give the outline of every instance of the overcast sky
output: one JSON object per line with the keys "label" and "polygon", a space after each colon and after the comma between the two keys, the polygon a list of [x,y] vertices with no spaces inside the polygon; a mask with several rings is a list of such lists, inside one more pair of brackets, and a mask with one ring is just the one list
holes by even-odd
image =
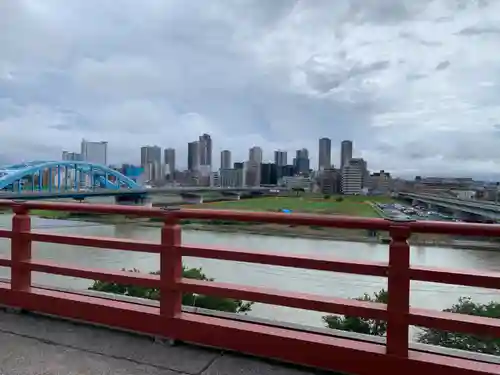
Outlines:
{"label": "overcast sky", "polygon": [[317,146],[320,136],[333,138],[333,164],[339,164],[339,146],[341,139],[354,139],[355,155],[367,158],[369,169],[385,169],[400,175],[474,175],[489,179],[500,175],[500,0],[191,0],[0,0],[0,164],[32,159],[59,159],[62,149],[78,151],[81,138],[109,141],[110,162],[139,162],[140,146],[149,144],[176,148],[179,168],[186,165],[187,143],[206,131],[213,136],[215,161],[219,162],[219,151],[228,147],[236,160],[248,157],[248,148],[257,144],[264,149],[264,159],[271,159],[273,149],[289,150],[289,161],[297,148],[309,148],[313,166],[317,168]]}

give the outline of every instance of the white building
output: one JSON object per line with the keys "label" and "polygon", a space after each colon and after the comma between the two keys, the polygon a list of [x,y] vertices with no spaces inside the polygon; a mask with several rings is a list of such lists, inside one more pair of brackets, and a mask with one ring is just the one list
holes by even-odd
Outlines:
{"label": "white building", "polygon": [[221,169],[219,176],[219,185],[222,187],[243,187],[243,169]]}
{"label": "white building", "polygon": [[298,189],[302,188],[306,191],[311,191],[311,190],[313,183],[311,179],[312,178],[301,176],[285,176],[280,179],[279,184],[279,185],[287,187],[289,189],[298,188]]}
{"label": "white building", "polygon": [[218,172],[212,172],[210,178],[210,186],[213,187],[220,187],[220,176]]}
{"label": "white building", "polygon": [[363,159],[357,158],[353,158],[346,163],[342,169],[342,179],[341,183],[342,189],[342,193],[348,195],[356,195],[362,192],[363,185],[363,181],[365,174],[366,168],[366,164]]}
{"label": "white building", "polygon": [[107,147],[108,143],[103,141],[99,142],[93,142],[82,139],[81,144],[81,157],[83,161],[104,165],[107,166]]}

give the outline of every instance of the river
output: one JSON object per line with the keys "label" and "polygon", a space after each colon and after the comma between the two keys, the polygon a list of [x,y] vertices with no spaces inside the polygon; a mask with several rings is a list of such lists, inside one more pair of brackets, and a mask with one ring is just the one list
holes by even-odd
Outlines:
{"label": "river", "polygon": [[[185,257],[183,262],[190,267],[202,267],[204,272],[218,281],[277,288],[285,290],[340,297],[356,297],[366,293],[372,293],[386,287],[386,278],[363,276],[234,262]],[[256,250],[280,252],[286,254],[306,254],[318,256],[335,256],[344,259],[374,261],[388,261],[388,245],[266,236],[232,233],[223,233],[183,230],[183,242],[188,244],[215,245]],[[62,263],[109,269],[136,268],[146,272],[159,270],[159,255],[42,243],[34,243],[33,256],[38,259],[53,260]],[[432,247],[412,247],[411,260],[413,265],[436,266],[460,269],[469,269],[500,272],[500,252]],[[32,221],[33,229],[62,234],[72,234],[126,238],[151,241],[160,241],[160,228],[144,227],[133,224],[106,225],[72,221],[43,219],[34,217]],[[487,302],[500,299],[500,294],[494,290],[418,282],[412,282],[411,303],[412,307],[422,307],[440,310],[451,306],[461,296],[470,296],[478,302]],[[322,327],[321,313],[255,303],[249,315],[281,321]],[[92,281],[45,274],[34,273],[33,281],[40,284],[81,289],[87,289]],[[8,239],[0,239],[0,256],[10,256],[10,245]],[[0,227],[11,228],[11,215],[0,215]],[[0,268],[0,277],[9,277],[10,269]]]}

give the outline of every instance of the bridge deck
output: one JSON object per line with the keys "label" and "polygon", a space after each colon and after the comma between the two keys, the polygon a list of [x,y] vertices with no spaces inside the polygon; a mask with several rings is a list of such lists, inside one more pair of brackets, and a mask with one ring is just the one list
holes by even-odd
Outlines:
{"label": "bridge deck", "polygon": [[164,375],[249,375],[253,374],[268,375],[303,375],[328,374],[323,372],[293,368],[283,364],[264,362],[256,359],[188,345],[171,346],[156,342],[151,338],[113,330],[59,320],[37,315],[7,313],[0,309],[0,374],[42,374],[53,375],[57,374],[74,375],[96,374],[131,375],[137,374]]}

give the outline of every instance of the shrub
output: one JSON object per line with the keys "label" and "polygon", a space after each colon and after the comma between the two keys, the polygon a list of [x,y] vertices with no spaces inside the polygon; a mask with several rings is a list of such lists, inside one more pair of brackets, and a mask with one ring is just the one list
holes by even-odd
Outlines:
{"label": "shrub", "polygon": [[[185,293],[182,297],[182,305],[191,306],[208,309],[236,313],[245,313],[251,310],[252,302],[247,302],[235,299],[201,295],[197,295],[192,293]],[[128,285],[99,281],[94,281],[93,285],[88,289],[98,291],[148,299],[159,300],[160,292],[158,288],[147,288],[138,286]],[[191,268],[183,267],[183,277],[185,278],[208,281],[214,281],[214,279],[209,278],[203,273],[201,268]],[[138,269],[126,270],[129,272],[140,272]],[[159,272],[153,272],[150,274],[159,274]]]}
{"label": "shrub", "polygon": [[[422,343],[470,351],[487,354],[500,355],[500,338],[488,337],[481,337],[476,335],[444,331],[428,328],[423,328],[423,332],[417,335],[417,340]],[[473,302],[470,297],[461,297],[456,304],[449,308],[442,311],[447,312],[462,314],[500,319],[500,303],[496,302],[490,302],[485,304]]]}
{"label": "shrub", "polygon": [[[381,336],[385,335],[387,328],[387,322],[357,317],[332,315],[327,315],[322,318],[328,328],[352,332]],[[355,299],[359,301],[374,302],[387,304],[388,296],[387,290],[382,290],[373,294],[373,297],[365,293],[364,295]]]}

